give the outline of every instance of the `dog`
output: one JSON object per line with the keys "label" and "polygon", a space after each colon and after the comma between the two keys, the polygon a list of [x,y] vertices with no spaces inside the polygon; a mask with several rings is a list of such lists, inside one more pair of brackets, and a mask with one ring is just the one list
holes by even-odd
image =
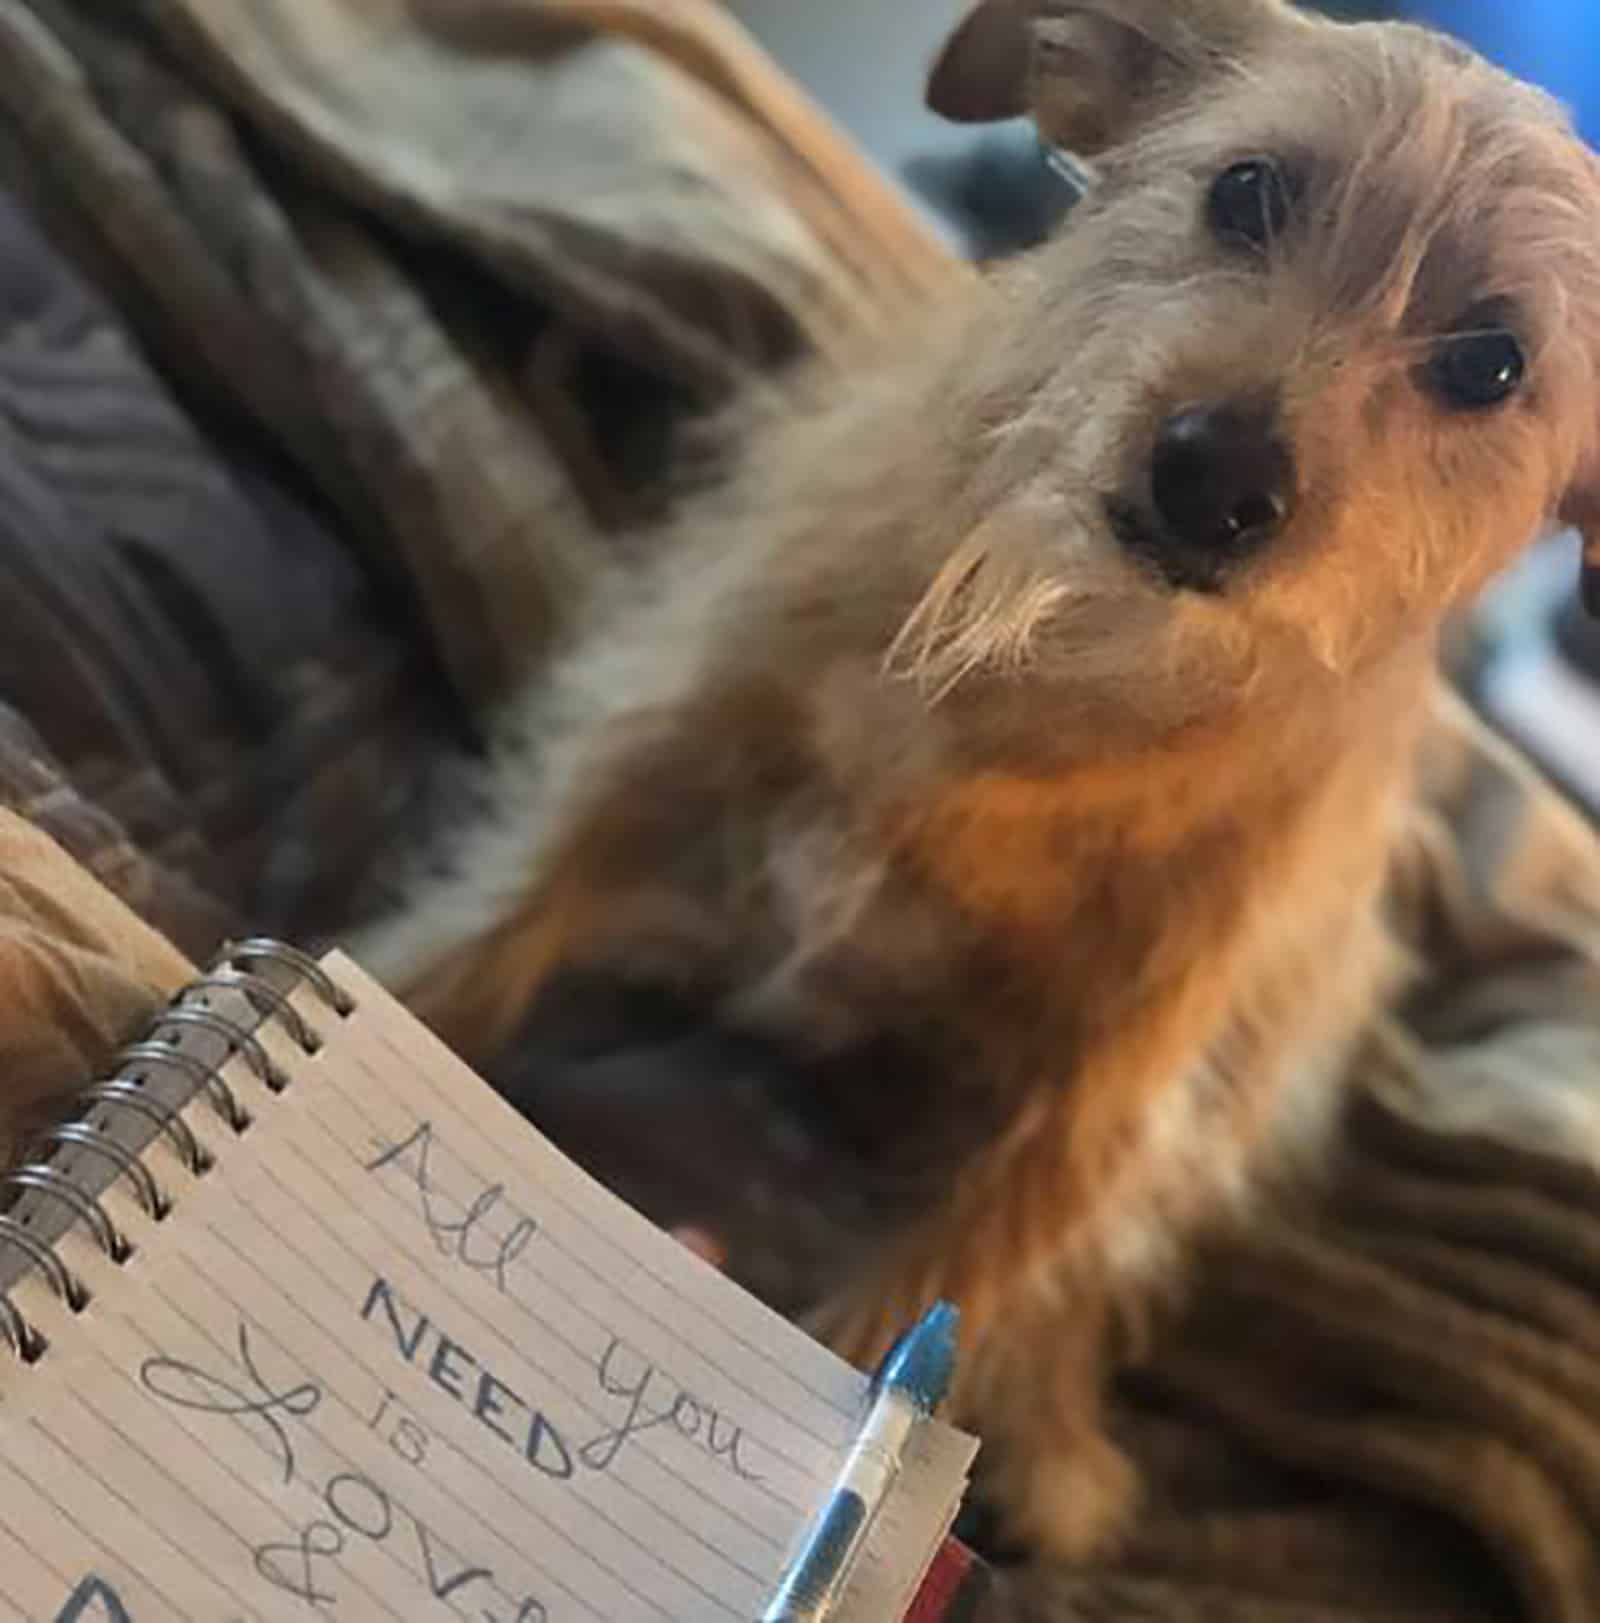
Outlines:
{"label": "dog", "polygon": [[851,1154],[915,1191],[845,1263],[813,1321],[845,1355],[865,1362],[936,1296],[960,1305],[964,1342],[953,1416],[982,1433],[987,1487],[1011,1535],[1052,1556],[1080,1558],[1114,1544],[1135,1514],[1139,1485],[1102,1424],[1106,1361],[1178,1277],[1188,1237],[1326,1151],[1340,1070],[1361,1025],[1404,970],[1382,920],[1382,893],[1445,625],[1516,552],[1555,522],[1584,530],[1587,589],[1600,579],[1600,172],[1553,103],[1441,36],[1407,24],[1337,23],[1274,0],[979,0],[934,65],[929,100],[956,119],[1034,118],[1041,137],[1090,167],[1094,183],[1056,238],[903,322],[882,348],[756,424],[738,474],[692,506],[648,573],[621,586],[564,671],[508,719],[494,818],[465,841],[454,870],[359,948],[446,1038],[483,1063],[505,1048],[557,984],[609,985],[661,996],[709,1030],[756,1041]]}

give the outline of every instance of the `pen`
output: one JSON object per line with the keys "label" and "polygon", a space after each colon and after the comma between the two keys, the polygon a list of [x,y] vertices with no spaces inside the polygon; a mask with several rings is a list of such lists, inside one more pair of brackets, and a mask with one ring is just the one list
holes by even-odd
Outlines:
{"label": "pen", "polygon": [[858,1555],[901,1470],[904,1449],[917,1423],[931,1415],[946,1392],[954,1364],[957,1309],[940,1301],[889,1350],[874,1380],[872,1405],[823,1506],[806,1529],[803,1540],[762,1617],[761,1623],[821,1623],[834,1614]]}

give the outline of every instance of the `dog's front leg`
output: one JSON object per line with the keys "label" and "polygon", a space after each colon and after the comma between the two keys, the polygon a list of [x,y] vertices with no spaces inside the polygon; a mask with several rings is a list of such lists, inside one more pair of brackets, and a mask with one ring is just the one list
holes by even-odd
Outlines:
{"label": "dog's front leg", "polygon": [[1137,1498],[1134,1471],[1106,1434],[1102,1402],[1116,1334],[1143,1313],[1163,1285],[1188,1228],[1211,1213],[1242,1157],[1248,1111],[1231,1086],[1204,1088],[1204,1059],[1227,1023],[1230,954],[1220,949],[1182,954],[1183,972],[1159,981],[1124,978],[1135,993],[1118,1004],[1108,986],[1097,1025],[1055,1045],[1077,1061],[1019,1097],[1005,1129],[984,1146],[964,1150],[947,1185],[925,1211],[885,1238],[873,1258],[815,1318],[815,1328],[842,1354],[869,1368],[902,1327],[942,1296],[962,1312],[954,1414],[982,1438],[988,1483],[1006,1533],[1051,1556],[1070,1559],[1101,1552],[1127,1529]]}
{"label": "dog's front leg", "polygon": [[[1139,1498],[1136,1471],[1105,1429],[1103,1395],[1107,1375],[1112,1306],[1102,1269],[1091,1255],[1064,1258],[1045,1280],[1005,1287],[1003,1250],[983,1256],[966,1251],[949,1217],[938,1217],[905,1236],[810,1318],[808,1328],[862,1368],[872,1368],[898,1332],[932,1299],[951,1297],[963,1308],[958,1373],[949,1408],[950,1418],[981,1435],[979,1490],[1006,1541],[1059,1559],[1080,1559],[1105,1551],[1129,1528]],[[1004,1246],[993,1225],[979,1222],[993,1245]]]}

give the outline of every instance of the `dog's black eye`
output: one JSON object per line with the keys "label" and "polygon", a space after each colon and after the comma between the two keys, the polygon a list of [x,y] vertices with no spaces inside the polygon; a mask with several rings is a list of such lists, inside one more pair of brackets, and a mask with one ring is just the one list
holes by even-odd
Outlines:
{"label": "dog's black eye", "polygon": [[1223,242],[1260,251],[1286,227],[1296,196],[1296,187],[1281,165],[1269,158],[1257,157],[1237,161],[1219,174],[1212,183],[1207,204],[1208,222],[1214,234]]}
{"label": "dog's black eye", "polygon": [[1435,351],[1426,372],[1435,395],[1449,408],[1466,411],[1483,410],[1503,403],[1520,387],[1527,365],[1521,345],[1514,335],[1502,329],[1485,329],[1444,338]]}

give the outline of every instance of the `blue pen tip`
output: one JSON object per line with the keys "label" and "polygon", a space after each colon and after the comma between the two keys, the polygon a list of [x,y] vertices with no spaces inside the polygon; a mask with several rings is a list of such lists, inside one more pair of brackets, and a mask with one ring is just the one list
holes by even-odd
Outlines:
{"label": "blue pen tip", "polygon": [[875,1384],[880,1388],[891,1387],[906,1395],[924,1413],[931,1413],[945,1397],[954,1370],[959,1313],[953,1304],[941,1301],[930,1308],[913,1329],[900,1338],[885,1360]]}

